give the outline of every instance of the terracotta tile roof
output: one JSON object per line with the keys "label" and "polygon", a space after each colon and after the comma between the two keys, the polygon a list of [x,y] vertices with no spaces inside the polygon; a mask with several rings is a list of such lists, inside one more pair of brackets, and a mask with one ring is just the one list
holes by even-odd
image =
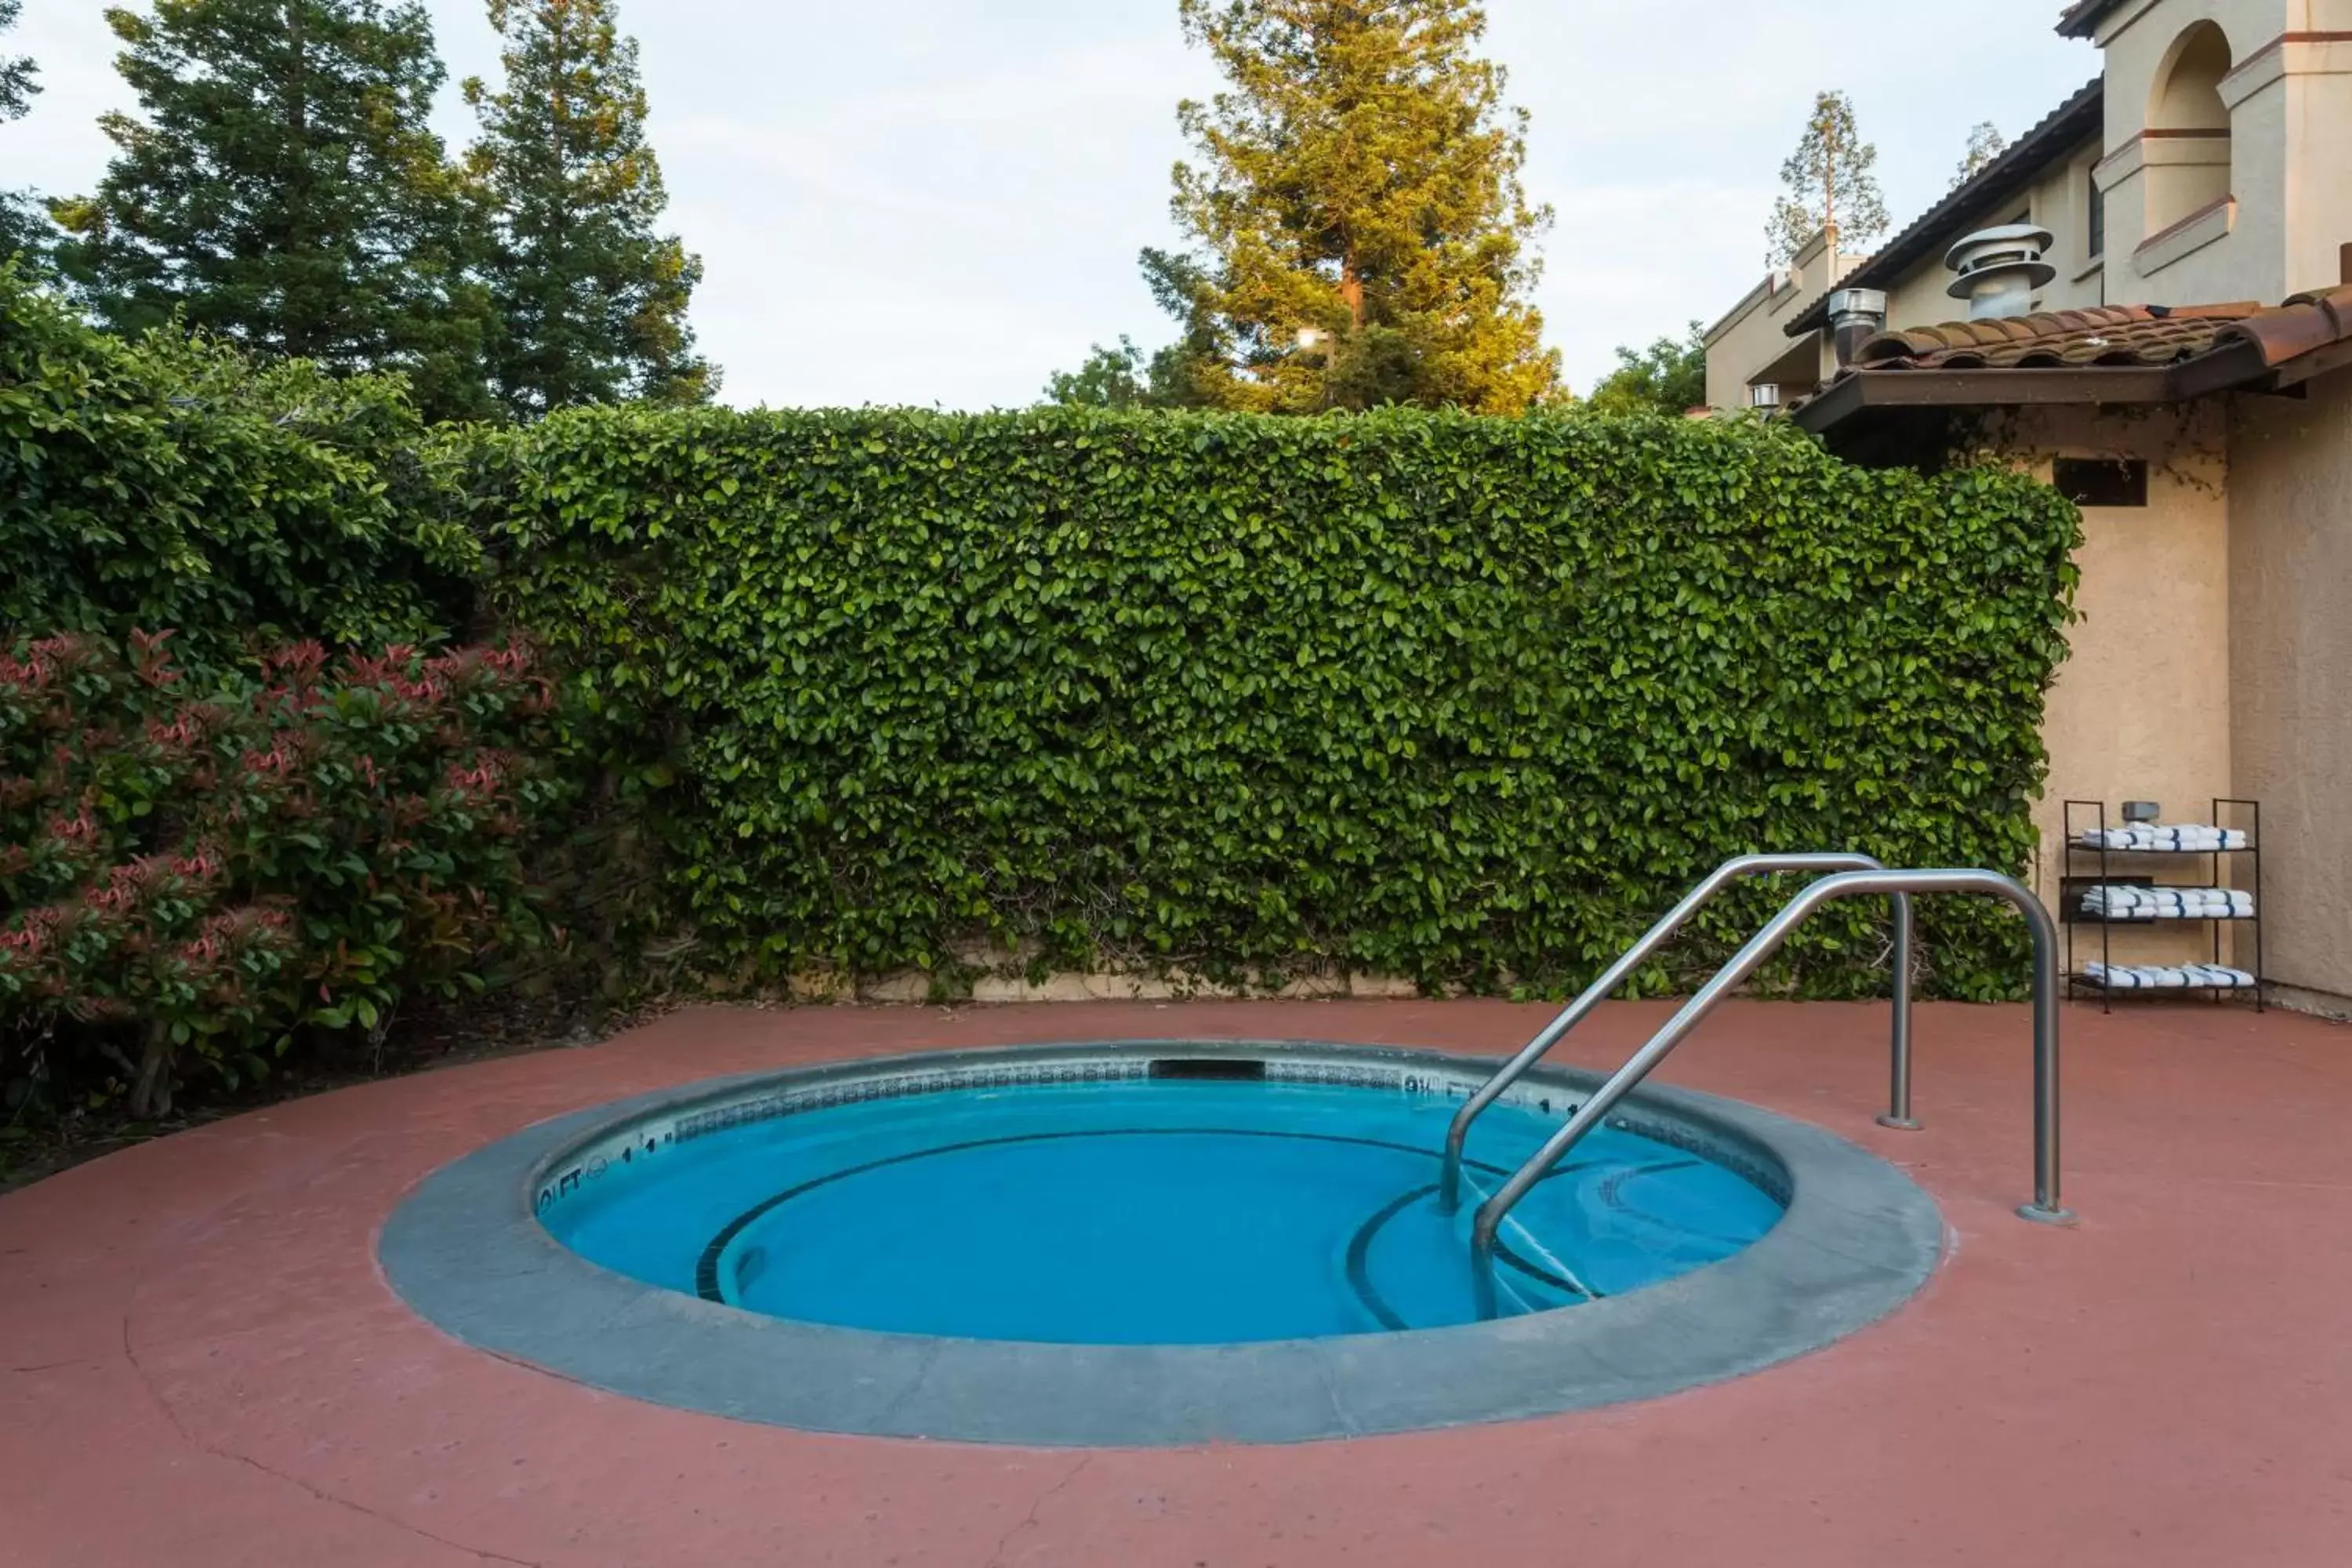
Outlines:
{"label": "terracotta tile roof", "polygon": [[1883,332],[1866,341],[1856,353],[1855,367],[1865,370],[2021,368],[2103,365],[2161,366],[2210,352],[2222,329],[2253,315],[2261,307],[2250,302],[2177,310],[2137,306],[2093,308],[1994,320],[1960,321]]}
{"label": "terracotta tile roof", "polygon": [[1811,396],[1789,404],[1789,414],[1802,428],[1823,435],[1852,421],[1864,438],[1874,439],[1921,411],[2028,405],[2159,405],[2243,390],[2286,391],[2319,376],[2352,373],[2352,281],[2332,289],[2299,295],[2274,308],[2246,303],[2188,307],[2115,306],[1879,332],[1857,347],[1854,363]]}
{"label": "terracotta tile roof", "polygon": [[2111,306],[1885,331],[1866,341],[1856,350],[1854,368],[1863,371],[2013,369],[2108,367],[2159,368],[2192,360],[2237,341],[2251,342],[2267,368],[2352,339],[2352,285],[2324,292],[2301,295],[2274,309],[2251,302],[2186,307]]}
{"label": "terracotta tile roof", "polygon": [[2278,310],[2262,311],[2243,320],[2224,334],[2225,339],[2254,342],[2267,366],[2274,367],[2312,353],[2352,341],[2352,281],[2335,289],[2296,296]]}
{"label": "terracotta tile roof", "polygon": [[2056,29],[2062,37],[2086,38],[2094,37],[2100,23],[2122,4],[2124,0],[2077,0],[2065,7]]}

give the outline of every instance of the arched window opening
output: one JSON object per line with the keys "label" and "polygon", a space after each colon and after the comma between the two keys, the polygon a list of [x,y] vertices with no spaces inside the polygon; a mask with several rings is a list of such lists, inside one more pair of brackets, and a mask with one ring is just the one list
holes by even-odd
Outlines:
{"label": "arched window opening", "polygon": [[2150,104],[2144,150],[2147,195],[2145,225],[2149,235],[2159,233],[2231,195],[2231,116],[2219,88],[2232,64],[2230,42],[2219,26],[2207,20],[2191,26],[2177,39],[2158,73]]}

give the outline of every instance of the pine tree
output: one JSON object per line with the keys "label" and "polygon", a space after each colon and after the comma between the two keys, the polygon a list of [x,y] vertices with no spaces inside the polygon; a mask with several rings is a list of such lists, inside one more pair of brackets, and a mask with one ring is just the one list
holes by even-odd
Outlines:
{"label": "pine tree", "polygon": [[[31,58],[0,56],[0,123],[18,118],[27,111],[30,98],[40,90],[36,81],[37,68]],[[0,33],[5,33],[16,25],[21,9],[21,0],[0,0]]]}
{"label": "pine tree", "polygon": [[1183,339],[1153,363],[1153,400],[1292,412],[1398,402],[1513,414],[1556,392],[1559,359],[1540,346],[1541,317],[1525,300],[1538,268],[1528,247],[1550,220],[1549,208],[1530,206],[1520,183],[1527,115],[1504,104],[1505,71],[1475,53],[1486,19],[1474,0],[1179,0],[1187,41],[1206,48],[1231,86],[1208,101],[1180,104],[1179,119],[1201,162],[1176,165],[1171,213],[1200,249],[1192,254],[1144,253],[1145,273],[1160,302],[1184,324]]}
{"label": "pine tree", "polygon": [[[48,226],[44,222],[30,194],[0,190],[0,265],[21,254],[37,258],[43,248]],[[29,58],[0,56],[0,124],[22,117],[28,110],[30,99],[39,91],[37,67]],[[0,35],[14,27],[21,9],[20,0],[0,0]]]}
{"label": "pine tree", "polygon": [[2007,150],[2008,144],[2006,138],[1992,121],[1978,123],[1970,132],[1963,157],[1949,187],[1956,190],[1987,168]]}
{"label": "pine tree", "polygon": [[503,38],[504,87],[493,94],[477,79],[464,84],[484,130],[469,156],[469,169],[493,213],[499,239],[489,274],[500,326],[492,350],[493,381],[509,411],[525,417],[569,405],[637,396],[678,403],[707,400],[718,383],[716,370],[696,355],[686,310],[703,268],[677,238],[655,232],[667,201],[658,163],[646,136],[646,99],[639,79],[635,41],[617,33],[614,0],[488,0],[489,18]]}
{"label": "pine tree", "polygon": [[110,112],[100,123],[119,151],[95,196],[55,205],[57,216],[79,237],[62,259],[108,324],[126,330],[158,324],[175,313],[257,353],[307,358],[336,370],[404,370],[422,408],[436,418],[491,413],[479,366],[488,302],[465,276],[475,229],[459,180],[426,121],[444,73],[423,5],[367,0],[156,0],[152,17],[110,8],[105,17],[124,47],[116,65],[137,96],[144,118]]}
{"label": "pine tree", "polygon": [[1833,231],[1833,244],[1857,246],[1884,234],[1890,225],[1884,197],[1874,174],[1877,150],[1860,137],[1851,100],[1842,91],[1820,93],[1801,140],[1781,170],[1785,194],[1779,199],[1767,229],[1774,260],[1790,263],[1824,232]]}

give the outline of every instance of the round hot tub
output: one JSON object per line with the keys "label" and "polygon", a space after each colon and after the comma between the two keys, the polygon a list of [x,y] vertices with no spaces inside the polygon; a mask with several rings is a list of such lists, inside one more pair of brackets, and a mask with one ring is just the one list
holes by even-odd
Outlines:
{"label": "round hot tub", "polygon": [[1890,1310],[1926,1280],[1940,1248],[1941,1225],[1926,1195],[1891,1167],[1818,1130],[1707,1096],[1645,1090],[1532,1190],[1508,1218],[1492,1260],[1473,1259],[1470,1213],[1580,1101],[1591,1080],[1557,1070],[1532,1073],[1475,1124],[1466,1154],[1465,1203],[1450,1213],[1438,1203],[1439,1156],[1449,1119],[1491,1069],[1451,1058],[1337,1046],[1142,1043],[1051,1047],[867,1063],[694,1086],[532,1128],[435,1174],[391,1220],[381,1245],[388,1277],[415,1308],[463,1340],[658,1404],[819,1429],[1042,1444],[1292,1440],[1506,1418],[1641,1397],[1747,1372],[1831,1341]]}

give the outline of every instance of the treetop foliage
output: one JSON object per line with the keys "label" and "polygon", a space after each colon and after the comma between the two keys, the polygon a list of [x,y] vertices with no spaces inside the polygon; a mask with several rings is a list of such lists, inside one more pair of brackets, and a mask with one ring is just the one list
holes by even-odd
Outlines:
{"label": "treetop foliage", "polygon": [[2008,140],[1994,122],[1989,121],[1978,123],[1970,130],[1963,157],[1955,173],[1950,187],[1955,191],[1991,165],[2008,148]]}
{"label": "treetop foliage", "polygon": [[1147,281],[1184,331],[1154,379],[1168,402],[1291,414],[1405,403],[1516,413],[1555,393],[1558,358],[1540,345],[1541,319],[1524,298],[1539,269],[1528,248],[1551,215],[1528,202],[1521,184],[1527,116],[1504,103],[1505,71],[1475,51],[1486,28],[1484,10],[1470,0],[1179,0],[1186,38],[1209,53],[1230,86],[1206,101],[1180,103],[1179,119],[1197,160],[1176,165],[1171,214],[1195,250],[1143,254]]}
{"label": "treetop foliage", "polygon": [[57,249],[57,267],[97,318],[131,335],[175,319],[266,357],[301,359],[338,373],[401,372],[428,418],[449,420],[536,414],[593,400],[698,401],[716,385],[716,371],[695,353],[685,310],[702,268],[676,237],[656,232],[667,195],[646,129],[635,42],[618,33],[612,0],[489,0],[490,17],[504,39],[502,84],[465,83],[483,130],[462,164],[451,161],[428,120],[446,73],[419,0],[155,0],[152,12],[110,9],[106,20],[124,47],[116,60],[140,110],[101,118],[117,154],[94,195],[50,204],[71,238]]}
{"label": "treetop foliage", "polygon": [[1843,91],[1829,90],[1819,93],[1798,146],[1784,163],[1781,174],[1784,192],[1776,204],[1766,232],[1775,261],[1790,263],[1824,232],[1833,230],[1840,246],[1858,247],[1884,234],[1892,224],[1874,172],[1878,150],[1860,135],[1851,99]]}
{"label": "treetop foliage", "polygon": [[491,411],[478,372],[490,310],[473,279],[467,198],[427,119],[445,74],[423,5],[374,0],[158,0],[152,14],[111,7],[105,18],[124,47],[116,64],[141,103],[141,114],[108,113],[100,121],[118,153],[95,195],[57,205],[58,217],[76,237],[61,261],[108,324],[131,333],[178,318],[262,355],[306,360],[335,372],[394,369],[407,374],[421,404],[434,417],[469,417]]}
{"label": "treetop foliage", "polygon": [[1661,337],[1642,352],[1621,346],[1614,351],[1620,365],[1594,387],[1585,403],[1590,411],[1604,414],[1657,413],[1675,417],[1706,403],[1706,349],[1702,337],[1703,323],[1693,321],[1683,339]]}
{"label": "treetop foliage", "polygon": [[[20,254],[38,261],[45,256],[51,228],[31,194],[0,188],[0,263]],[[36,63],[29,58],[0,55],[0,125],[23,116],[29,109],[31,98],[40,91]],[[0,34],[5,34],[19,19],[22,0],[0,0]]]}
{"label": "treetop foliage", "polygon": [[490,379],[509,412],[524,418],[572,404],[643,397],[660,402],[702,402],[717,386],[717,371],[695,353],[686,310],[703,267],[676,237],[656,232],[667,200],[659,164],[645,132],[647,110],[635,40],[620,34],[612,0],[489,0],[489,18],[503,40],[504,84],[494,92],[478,78],[463,84],[483,128],[466,162],[496,231],[488,273],[499,326],[489,344]]}
{"label": "treetop foliage", "polygon": [[[0,122],[18,118],[27,111],[30,98],[40,90],[37,81],[37,67],[29,58],[0,56]],[[21,0],[0,0],[0,33],[5,33],[16,24],[21,12]]]}

